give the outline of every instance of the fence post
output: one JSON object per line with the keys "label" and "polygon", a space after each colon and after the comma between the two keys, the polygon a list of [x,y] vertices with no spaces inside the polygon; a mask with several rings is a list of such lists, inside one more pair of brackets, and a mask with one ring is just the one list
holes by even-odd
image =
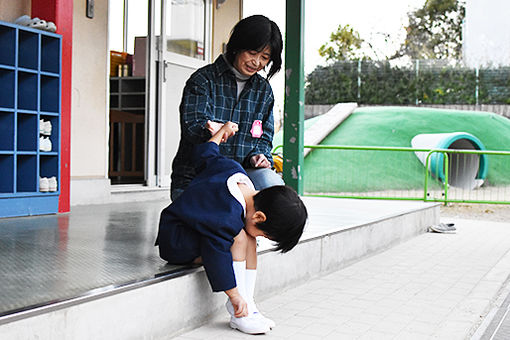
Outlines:
{"label": "fence post", "polygon": [[477,66],[475,69],[476,80],[475,93],[475,105],[479,106],[479,69]]}
{"label": "fence post", "polygon": [[361,84],[361,59],[358,59],[358,67],[357,86],[357,97],[358,103],[360,102],[360,98],[361,92],[360,94]]}
{"label": "fence post", "polygon": [[418,106],[419,104],[419,98],[418,100],[419,94],[419,61],[417,58],[416,63],[415,69],[416,81],[415,99],[415,105]]}
{"label": "fence post", "polygon": [[304,0],[286,0],[286,6],[285,75],[284,131],[283,129],[284,143],[283,157],[284,155],[283,174],[285,183],[295,189],[299,195],[303,193],[302,167],[304,160],[303,148],[304,142],[304,35]]}

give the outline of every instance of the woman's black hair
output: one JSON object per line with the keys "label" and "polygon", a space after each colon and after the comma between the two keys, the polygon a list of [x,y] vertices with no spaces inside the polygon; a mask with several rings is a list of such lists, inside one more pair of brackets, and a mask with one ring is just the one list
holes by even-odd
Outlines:
{"label": "woman's black hair", "polygon": [[281,69],[282,61],[281,57],[283,46],[282,36],[277,24],[273,21],[262,15],[254,15],[243,19],[236,24],[232,30],[226,49],[226,58],[233,65],[236,54],[247,50],[262,51],[266,46],[270,46],[271,54],[270,61],[271,65],[267,77],[268,80]]}
{"label": "woman's black hair", "polygon": [[288,186],[282,185],[278,185],[263,189],[254,196],[254,204],[255,210],[263,212],[266,216],[266,220],[262,223],[258,223],[257,226],[266,236],[277,244],[277,249],[284,253],[290,250],[298,243],[303,231],[308,216],[306,208],[304,204],[295,190]]}

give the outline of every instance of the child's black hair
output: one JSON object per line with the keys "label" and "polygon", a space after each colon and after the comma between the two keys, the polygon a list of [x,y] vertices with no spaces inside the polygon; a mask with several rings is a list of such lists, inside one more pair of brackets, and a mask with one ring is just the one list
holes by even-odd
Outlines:
{"label": "child's black hair", "polygon": [[270,60],[271,64],[267,77],[268,80],[281,69],[282,61],[281,57],[283,46],[282,36],[277,24],[273,21],[262,15],[254,15],[243,19],[236,24],[233,29],[226,48],[226,58],[233,65],[236,54],[243,51],[262,51],[266,46],[270,46],[271,54]]}
{"label": "child's black hair", "polygon": [[255,210],[263,212],[266,216],[266,220],[262,223],[256,225],[270,239],[277,243],[277,249],[284,253],[292,249],[298,242],[302,234],[308,216],[306,208],[304,204],[295,190],[288,186],[282,185],[278,185],[263,189],[254,196],[254,202]]}

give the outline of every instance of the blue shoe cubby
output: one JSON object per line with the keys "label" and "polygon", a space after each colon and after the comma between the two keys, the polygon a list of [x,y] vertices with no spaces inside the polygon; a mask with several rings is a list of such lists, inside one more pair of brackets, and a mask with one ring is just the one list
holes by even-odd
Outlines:
{"label": "blue shoe cubby", "polygon": [[0,64],[0,108],[7,108],[14,109],[15,97],[15,71],[10,69],[2,69],[2,66]]}
{"label": "blue shoe cubby", "polygon": [[40,35],[30,32],[19,31],[19,58],[18,67],[28,69],[37,70],[38,62],[39,36]]}
{"label": "blue shoe cubby", "polygon": [[16,29],[12,27],[6,26],[0,24],[0,46],[3,48],[0,48],[0,64],[4,65],[13,66],[15,65],[16,53],[16,48],[15,50],[16,42]]}
{"label": "blue shoe cubby", "polygon": [[12,151],[14,148],[14,131],[12,128],[14,125],[14,114],[11,112],[0,111],[0,152],[5,151]]}
{"label": "blue shoe cubby", "polygon": [[[61,36],[57,34],[0,21],[0,199],[0,217],[5,217],[57,213],[60,190],[60,166],[61,86]],[[57,190],[40,192],[40,177],[55,177],[57,181]],[[43,128],[45,122],[51,122],[51,133]],[[44,149],[43,145],[49,139],[51,143],[51,150]]]}
{"label": "blue shoe cubby", "polygon": [[0,181],[0,194],[5,193],[12,193],[14,189],[14,165],[13,156],[11,155],[0,154],[0,172],[2,175],[2,181]]}
{"label": "blue shoe cubby", "polygon": [[18,113],[16,118],[18,118],[16,135],[17,139],[17,151],[29,151],[36,152],[37,150],[38,136],[37,138],[38,130],[38,124],[37,115],[33,114],[28,114]]}

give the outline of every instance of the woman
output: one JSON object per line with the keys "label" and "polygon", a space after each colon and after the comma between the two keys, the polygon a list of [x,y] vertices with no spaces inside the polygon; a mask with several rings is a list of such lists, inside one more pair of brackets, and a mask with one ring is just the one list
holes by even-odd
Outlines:
{"label": "woman", "polygon": [[[281,33],[276,23],[261,15],[255,15],[246,18],[237,23],[233,29],[224,54],[219,56],[214,63],[197,70],[186,82],[180,107],[181,138],[178,150],[173,162],[171,197],[173,201],[179,196],[196,175],[191,157],[194,145],[205,142],[220,129],[225,122],[230,121],[238,124],[239,132],[220,146],[220,151],[224,156],[236,160],[244,167],[257,190],[271,186],[284,184],[280,176],[271,170],[273,163],[271,154],[274,125],[273,111],[274,97],[268,80],[280,70],[282,62],[281,56],[283,44]],[[267,80],[257,73],[268,66]]]}

